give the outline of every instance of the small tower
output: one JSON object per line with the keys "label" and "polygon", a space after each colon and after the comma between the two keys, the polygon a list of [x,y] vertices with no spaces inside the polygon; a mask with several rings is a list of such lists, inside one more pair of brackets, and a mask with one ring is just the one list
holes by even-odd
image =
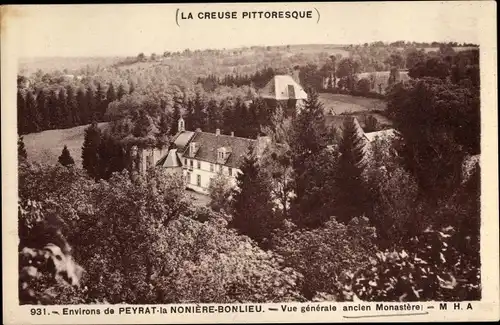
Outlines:
{"label": "small tower", "polygon": [[183,118],[181,116],[180,119],[178,121],[178,132],[184,132],[185,130],[185,122]]}

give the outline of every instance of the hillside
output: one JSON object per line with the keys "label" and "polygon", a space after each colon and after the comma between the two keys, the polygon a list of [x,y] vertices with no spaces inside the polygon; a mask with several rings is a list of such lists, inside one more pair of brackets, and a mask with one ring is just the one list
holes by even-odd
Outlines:
{"label": "hillside", "polygon": [[18,69],[19,73],[23,75],[29,75],[38,71],[41,70],[45,73],[49,73],[57,71],[61,71],[67,70],[68,73],[73,73],[87,67],[94,68],[100,67],[101,68],[114,64],[124,58],[118,57],[38,57],[34,58],[19,58]]}
{"label": "hillside", "polygon": [[[33,133],[24,135],[24,141],[28,155],[28,159],[33,162],[52,164],[56,164],[64,146],[66,145],[77,166],[81,168],[81,149],[84,139],[84,129],[88,126],[86,125],[66,129],[49,130],[37,133]],[[107,123],[100,123],[99,126],[103,127]]]}

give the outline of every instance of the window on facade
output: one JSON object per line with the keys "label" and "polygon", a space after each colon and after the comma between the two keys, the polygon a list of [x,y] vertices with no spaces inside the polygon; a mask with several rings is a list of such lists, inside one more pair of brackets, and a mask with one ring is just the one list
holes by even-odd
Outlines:
{"label": "window on facade", "polygon": [[188,173],[186,175],[186,180],[185,180],[188,185],[190,182],[191,175],[192,174]]}
{"label": "window on facade", "polygon": [[197,168],[200,169],[201,169],[201,162],[198,161],[197,164]]}
{"label": "window on facade", "polygon": [[210,164],[210,172],[214,172],[214,165],[212,164]]}
{"label": "window on facade", "polygon": [[232,176],[232,168],[228,168],[229,177],[230,176]]}
{"label": "window on facade", "polygon": [[190,167],[193,168],[193,160],[190,160]]}
{"label": "window on facade", "polygon": [[187,159],[184,159],[184,165],[187,166],[188,162],[187,164]]}
{"label": "window on facade", "polygon": [[197,186],[201,186],[201,175],[197,175]]}

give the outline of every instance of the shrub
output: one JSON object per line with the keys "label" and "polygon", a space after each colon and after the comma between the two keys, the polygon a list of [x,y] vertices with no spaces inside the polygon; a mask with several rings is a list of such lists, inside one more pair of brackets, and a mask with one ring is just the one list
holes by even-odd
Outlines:
{"label": "shrub", "polygon": [[479,300],[481,296],[480,281],[480,266],[477,260],[462,254],[453,246],[449,244],[455,235],[455,231],[451,226],[437,231],[430,228],[420,235],[412,238],[408,244],[406,249],[400,248],[389,251],[379,252],[371,259],[371,265],[362,268],[350,276],[352,280],[347,287],[351,287],[354,294],[362,300],[367,301],[436,301]]}
{"label": "shrub", "polygon": [[335,296],[337,300],[343,300],[343,295],[338,285],[338,281],[348,273],[352,272],[369,263],[368,256],[375,253],[374,240],[376,236],[374,228],[370,227],[366,218],[353,218],[348,225],[341,224],[333,218],[325,223],[323,227],[312,230],[294,230],[294,225],[289,223],[290,230],[282,230],[276,233],[273,240],[274,251],[283,256],[286,265],[295,269],[305,276],[302,290],[303,294],[309,299],[322,292]]}

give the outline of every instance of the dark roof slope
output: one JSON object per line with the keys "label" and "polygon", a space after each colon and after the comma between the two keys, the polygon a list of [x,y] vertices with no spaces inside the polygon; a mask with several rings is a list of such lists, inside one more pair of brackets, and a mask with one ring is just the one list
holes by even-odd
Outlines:
{"label": "dark roof slope", "polygon": [[[179,148],[179,150],[185,157],[189,157],[189,143],[196,142],[197,150],[193,158],[213,163],[217,163],[217,150],[222,147],[226,148],[226,151],[229,152],[229,156],[223,165],[234,168],[239,168],[242,162],[244,157],[247,153],[250,146],[254,147],[257,143],[257,140],[238,137],[225,135],[217,135],[213,133],[203,132],[195,132],[193,136],[190,139],[188,143],[184,144],[183,149]],[[178,137],[183,135],[181,133]]]}

